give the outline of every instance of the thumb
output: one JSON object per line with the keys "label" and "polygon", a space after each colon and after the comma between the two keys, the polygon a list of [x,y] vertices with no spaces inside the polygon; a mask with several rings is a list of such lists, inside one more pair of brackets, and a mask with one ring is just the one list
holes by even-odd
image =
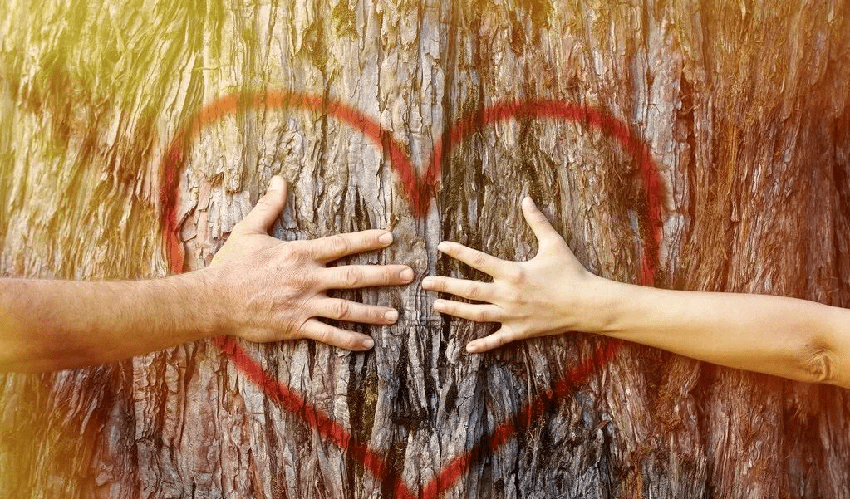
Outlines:
{"label": "thumb", "polygon": [[244,234],[268,234],[271,227],[274,222],[279,216],[283,210],[287,196],[287,185],[281,176],[277,175],[271,179],[267,192],[258,200],[257,204],[245,218],[234,228],[234,232],[238,231]]}
{"label": "thumb", "polygon": [[523,215],[526,221],[531,228],[538,240],[539,245],[541,249],[558,246],[563,240],[559,233],[554,229],[545,216],[537,207],[530,197],[525,197],[522,202]]}

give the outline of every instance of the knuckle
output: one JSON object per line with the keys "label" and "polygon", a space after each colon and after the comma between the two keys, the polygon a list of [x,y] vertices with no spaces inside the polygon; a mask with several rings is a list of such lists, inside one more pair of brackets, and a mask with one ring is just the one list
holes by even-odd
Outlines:
{"label": "knuckle", "polygon": [[485,257],[482,253],[478,252],[474,252],[471,256],[470,260],[474,267],[479,267],[483,266],[486,262],[486,258]]}
{"label": "knuckle", "polygon": [[516,339],[515,331],[513,328],[509,328],[503,327],[498,335],[499,341],[500,341],[500,345],[504,345],[509,343]]}
{"label": "knuckle", "polygon": [[344,271],[343,276],[343,280],[344,284],[348,287],[355,287],[359,285],[362,281],[362,277],[361,273],[357,270],[353,268],[349,268]]}
{"label": "knuckle", "polygon": [[479,301],[482,295],[482,289],[480,285],[475,283],[470,283],[467,287],[467,297],[472,300]]}
{"label": "knuckle", "polygon": [[519,266],[515,265],[513,266],[509,266],[505,271],[505,275],[506,279],[509,283],[516,284],[520,284],[524,282],[526,277],[525,271]]}
{"label": "knuckle", "polygon": [[283,243],[278,245],[278,250],[280,258],[297,262],[300,262],[306,260],[310,254],[309,248],[298,242],[290,242],[288,243]]}
{"label": "knuckle", "polygon": [[291,260],[299,262],[306,259],[306,254],[300,246],[295,246],[287,244],[282,244],[284,245],[280,245],[279,253],[282,259]]}
{"label": "knuckle", "polygon": [[390,269],[383,269],[380,273],[380,283],[384,285],[388,285],[394,283],[399,277],[399,273]]}
{"label": "knuckle", "polygon": [[348,334],[343,342],[345,348],[349,350],[356,350],[359,345],[358,339],[352,334]]}
{"label": "knuckle", "polygon": [[317,333],[316,338],[319,342],[325,343],[328,343],[330,339],[330,331],[326,328],[322,327]]}
{"label": "knuckle", "polygon": [[349,242],[346,238],[341,235],[333,235],[330,240],[329,243],[333,252],[339,254],[345,254],[349,252],[351,246]]}
{"label": "knuckle", "polygon": [[303,290],[314,290],[317,286],[317,280],[315,275],[311,273],[299,273],[292,275],[289,280],[292,291],[290,292],[294,294],[301,292]]}
{"label": "knuckle", "polygon": [[346,300],[341,300],[336,302],[332,314],[334,318],[339,320],[343,320],[349,317],[351,310],[350,304]]}

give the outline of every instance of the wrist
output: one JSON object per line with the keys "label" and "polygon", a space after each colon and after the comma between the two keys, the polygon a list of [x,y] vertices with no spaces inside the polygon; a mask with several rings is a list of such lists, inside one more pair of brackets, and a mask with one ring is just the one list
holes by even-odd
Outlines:
{"label": "wrist", "polygon": [[587,297],[583,306],[580,310],[580,327],[575,330],[597,334],[614,335],[622,331],[622,318],[627,315],[626,307],[629,302],[634,299],[636,293],[640,292],[640,286],[614,281],[591,274],[591,279],[584,288],[582,294]]}
{"label": "wrist", "polygon": [[186,304],[197,311],[196,321],[199,332],[206,338],[225,334],[232,329],[231,314],[227,312],[233,309],[228,302],[228,292],[229,288],[225,283],[225,276],[220,267],[209,267],[182,275],[188,280],[190,290],[187,296],[192,296],[192,303]]}

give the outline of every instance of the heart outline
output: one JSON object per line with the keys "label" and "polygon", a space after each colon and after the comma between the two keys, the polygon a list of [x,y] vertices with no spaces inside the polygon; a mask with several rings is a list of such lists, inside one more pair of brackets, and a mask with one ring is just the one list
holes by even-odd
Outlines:
{"label": "heart outline", "polygon": [[[185,125],[179,128],[162,158],[160,173],[160,204],[164,246],[171,273],[182,273],[184,264],[184,250],[179,238],[176,204],[184,153],[191,141],[206,127],[227,116],[251,109],[267,109],[319,111],[330,115],[360,131],[376,145],[388,149],[392,167],[398,176],[412,214],[419,218],[427,215],[438,184],[445,140],[450,149],[479,130],[496,122],[518,118],[549,118],[586,124],[617,140],[626,152],[638,161],[647,203],[649,239],[645,237],[639,281],[646,286],[654,283],[661,237],[661,183],[657,167],[647,145],[621,121],[596,108],[555,100],[503,101],[470,114],[456,123],[433,146],[430,160],[423,176],[418,175],[401,145],[374,120],[356,109],[338,101],[311,94],[279,90],[249,93],[232,93],[218,99],[193,114]],[[452,460],[415,495],[398,476],[387,476],[388,468],[383,459],[362,442],[357,442],[341,425],[268,374],[252,356],[230,337],[217,337],[214,341],[220,350],[235,366],[283,409],[301,416],[305,423],[318,431],[370,471],[375,478],[385,477],[395,481],[395,496],[401,499],[436,499],[454,485],[485,447],[494,451],[509,440],[519,426],[524,426],[543,413],[550,403],[567,395],[592,374],[594,365],[603,366],[616,355],[622,345],[620,341],[612,340],[596,350],[592,356],[560,377],[553,387],[540,394],[514,415],[499,424],[490,435],[484,435],[474,446]]]}

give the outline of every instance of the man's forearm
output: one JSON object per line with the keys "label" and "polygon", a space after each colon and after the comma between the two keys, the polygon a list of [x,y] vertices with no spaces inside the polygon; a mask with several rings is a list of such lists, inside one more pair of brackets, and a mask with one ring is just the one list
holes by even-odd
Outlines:
{"label": "man's forearm", "polygon": [[612,282],[605,294],[610,301],[609,316],[601,333],[614,337],[664,349],[700,360],[804,381],[832,383],[847,387],[850,382],[846,354],[850,340],[850,311],[813,302],[783,297],[726,293],[672,291]]}
{"label": "man's forearm", "polygon": [[78,367],[90,364],[117,361],[136,355],[217,334],[221,328],[217,294],[206,284],[204,271],[144,281],[86,282],[15,279],[0,279],[0,328],[5,333],[0,336],[0,369],[7,371],[40,371]]}

